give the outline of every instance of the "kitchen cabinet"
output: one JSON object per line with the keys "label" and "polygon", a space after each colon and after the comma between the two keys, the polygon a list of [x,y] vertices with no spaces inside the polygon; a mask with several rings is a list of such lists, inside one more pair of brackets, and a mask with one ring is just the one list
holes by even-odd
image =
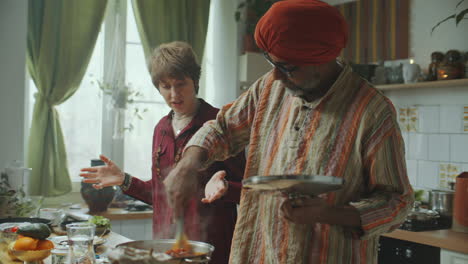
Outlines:
{"label": "kitchen cabinet", "polygon": [[[153,211],[128,211],[124,209],[120,208],[108,208],[108,210],[98,214],[111,220],[111,230],[123,236],[133,240],[152,240],[152,219]],[[88,215],[88,209],[86,205],[82,205],[80,210],[69,211],[68,213],[78,219],[87,219]]]}
{"label": "kitchen cabinet", "polygon": [[[441,249],[440,255],[441,263],[442,264],[468,264],[468,254],[463,254],[449,250]],[[468,241],[465,242],[468,243]]]}
{"label": "kitchen cabinet", "polygon": [[112,231],[122,235],[123,236],[133,240],[152,240],[152,218],[148,218],[144,219],[139,219],[117,220],[111,220]]}

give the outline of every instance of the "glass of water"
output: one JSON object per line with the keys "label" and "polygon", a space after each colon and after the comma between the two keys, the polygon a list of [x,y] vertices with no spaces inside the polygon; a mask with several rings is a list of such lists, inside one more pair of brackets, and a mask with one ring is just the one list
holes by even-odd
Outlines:
{"label": "glass of water", "polygon": [[96,263],[94,250],[93,246],[93,242],[95,231],[95,225],[91,223],[73,223],[66,225],[67,234],[69,242],[69,255],[71,264],[92,264]]}

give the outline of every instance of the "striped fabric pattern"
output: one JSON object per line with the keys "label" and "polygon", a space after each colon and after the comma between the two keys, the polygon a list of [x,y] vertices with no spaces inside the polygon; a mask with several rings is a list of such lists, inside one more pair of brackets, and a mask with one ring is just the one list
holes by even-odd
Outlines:
{"label": "striped fabric pattern", "polygon": [[237,100],[223,108],[217,116],[217,120],[206,123],[187,145],[198,145],[209,150],[210,161],[225,159],[249,146],[245,178],[257,175],[312,174],[341,177],[346,181],[343,190],[320,196],[331,205],[352,205],[359,210],[361,218],[361,228],[352,229],[341,226],[324,224],[304,225],[291,223],[281,216],[280,205],[285,198],[277,192],[258,192],[246,189],[242,193],[238,218],[232,245],[230,263],[296,263],[376,263],[378,236],[395,228],[401,223],[412,206],[413,196],[406,172],[404,146],[397,122],[394,108],[387,98],[352,71],[347,65],[339,78],[324,97],[314,102],[309,102],[289,94],[281,82],[272,80],[270,72],[261,78]]}
{"label": "striped fabric pattern", "polygon": [[409,55],[409,17],[410,1],[404,0],[361,0],[336,6],[345,18],[349,25],[350,34],[348,46],[342,52],[343,57],[355,63],[369,63],[387,60],[406,59]]}

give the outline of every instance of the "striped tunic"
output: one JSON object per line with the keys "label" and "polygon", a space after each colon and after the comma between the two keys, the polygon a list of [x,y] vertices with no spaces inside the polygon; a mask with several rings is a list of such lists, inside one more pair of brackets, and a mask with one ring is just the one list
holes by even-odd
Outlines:
{"label": "striped tunic", "polygon": [[311,225],[295,224],[283,218],[280,212],[280,205],[284,198],[277,192],[261,192],[243,189],[229,263],[279,263],[377,263],[378,236],[397,228],[412,207],[413,193],[406,174],[404,146],[393,106],[387,98],[355,73],[348,64],[325,96],[313,102],[308,102],[289,93],[280,81],[274,81],[271,72],[262,77],[235,101],[223,107],[215,121],[209,121],[192,138],[187,146],[194,145],[207,149],[209,153],[208,164],[216,160],[223,160],[249,147],[244,178],[257,175],[312,174],[341,177],[345,180],[344,189],[321,196],[331,205],[352,205],[360,212],[361,228],[354,228],[318,223]]}

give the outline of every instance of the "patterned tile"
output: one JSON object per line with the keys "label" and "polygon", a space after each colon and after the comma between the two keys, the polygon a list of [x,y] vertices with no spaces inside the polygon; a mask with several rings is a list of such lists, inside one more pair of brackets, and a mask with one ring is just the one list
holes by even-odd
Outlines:
{"label": "patterned tile", "polygon": [[402,132],[417,132],[418,130],[418,108],[416,107],[406,107],[400,106],[398,109],[398,121]]}
{"label": "patterned tile", "polygon": [[404,132],[409,132],[408,129],[408,108],[404,107],[398,107],[398,120],[400,127],[401,131]]}
{"label": "patterned tile", "polygon": [[464,106],[463,122],[464,132],[468,132],[468,106]]}
{"label": "patterned tile", "polygon": [[407,119],[408,119],[407,123],[408,127],[408,132],[417,132],[418,130],[418,121],[419,117],[418,112],[418,108],[416,107],[409,107],[407,111]]}
{"label": "patterned tile", "polygon": [[443,163],[439,164],[439,187],[445,189],[450,189],[449,182],[455,182],[455,178],[461,173],[461,168],[460,164],[446,163]]}

